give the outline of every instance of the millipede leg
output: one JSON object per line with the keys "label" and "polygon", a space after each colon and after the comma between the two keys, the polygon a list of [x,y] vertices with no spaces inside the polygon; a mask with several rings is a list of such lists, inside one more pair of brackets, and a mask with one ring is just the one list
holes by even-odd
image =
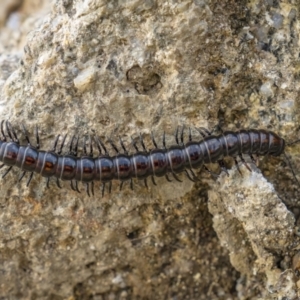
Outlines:
{"label": "millipede leg", "polygon": [[[57,145],[60,135],[57,135],[57,136],[54,141],[53,146],[51,150],[51,152],[56,152],[56,149]],[[28,141],[28,142],[30,146],[29,138]]]}
{"label": "millipede leg", "polygon": [[128,152],[125,146],[123,141],[119,135],[119,138],[120,144],[124,152],[124,154],[128,154]]}
{"label": "millipede leg", "polygon": [[12,133],[13,139],[15,143],[19,144],[19,140],[15,131],[13,127],[10,122],[7,121],[9,126]]}
{"label": "millipede leg", "polygon": [[204,127],[199,127],[198,129],[203,131],[204,133],[205,131],[206,136],[208,136],[212,135],[212,132],[211,132],[207,129]]}
{"label": "millipede leg", "polygon": [[28,136],[27,131],[24,124],[22,122],[21,127],[23,128],[21,128],[25,137],[26,141],[27,141],[28,145],[30,145],[30,141]]}
{"label": "millipede leg", "polygon": [[103,149],[105,154],[108,155],[108,152],[104,144],[98,136],[95,136],[95,140],[100,154],[101,156],[101,151],[100,144]]}
{"label": "millipede leg", "polygon": [[5,135],[4,128],[4,122],[6,121],[2,120],[1,123],[1,129],[2,139],[5,143],[7,140],[7,136]]}
{"label": "millipede leg", "polygon": [[79,136],[77,136],[76,141],[73,152],[75,157],[76,155],[77,157],[78,152],[79,138]]}
{"label": "millipede leg", "polygon": [[58,178],[57,177],[56,183],[59,188],[62,188],[60,184],[60,182]]}
{"label": "millipede leg", "polygon": [[192,169],[191,167],[189,170],[193,176],[193,179],[197,181],[199,181],[199,179],[196,175]]}
{"label": "millipede leg", "polygon": [[222,134],[224,133],[224,130],[223,130],[221,125],[219,124],[217,124],[217,127]]}
{"label": "millipede leg", "polygon": [[112,181],[110,181],[109,184],[109,195],[111,193],[112,187]]}
{"label": "millipede leg", "polygon": [[189,180],[193,181],[191,182],[196,182],[191,176],[188,172],[189,171],[185,170],[184,171]]}
{"label": "millipede leg", "polygon": [[294,178],[299,187],[300,187],[300,183],[297,178],[293,168],[290,160],[286,153],[285,152],[283,153],[287,161],[287,163],[290,168]]}
{"label": "millipede leg", "polygon": [[75,191],[76,191],[75,187],[74,186],[73,181],[72,179],[70,185],[72,190]]}
{"label": "millipede leg", "polygon": [[89,187],[89,183],[86,183],[86,192],[88,196],[89,198],[90,196]]}
{"label": "millipede leg", "polygon": [[5,166],[7,166],[5,164],[1,164],[0,167],[0,169],[4,167]]}
{"label": "millipede leg", "polygon": [[57,153],[58,154],[60,155],[64,146],[67,135],[66,133],[63,138],[62,142],[59,149]]}
{"label": "millipede leg", "polygon": [[133,189],[133,182],[132,177],[130,181],[130,187],[132,191]]}
{"label": "millipede leg", "polygon": [[33,177],[33,173],[34,174],[32,171],[31,173],[26,184],[27,188],[28,187]]}
{"label": "millipede leg", "polygon": [[108,139],[108,141],[112,147],[116,152],[118,155],[120,153],[118,149],[114,143],[111,139]]}
{"label": "millipede leg", "polygon": [[24,177],[26,173],[26,171],[23,171],[19,177],[18,180],[20,183],[21,181]]}
{"label": "millipede leg", "polygon": [[38,127],[37,124],[35,128],[36,138],[36,149],[40,149],[40,140],[38,131]]}
{"label": "millipede leg", "polygon": [[104,196],[105,186],[105,182],[103,182],[102,185],[102,199]]}
{"label": "millipede leg", "polygon": [[68,154],[70,155],[74,155],[73,148],[73,144],[75,137],[75,135],[73,135],[70,141],[69,146],[69,150]]}
{"label": "millipede leg", "polygon": [[11,171],[12,167],[11,165],[5,172],[2,176],[2,178],[6,178],[4,177]]}
{"label": "millipede leg", "polygon": [[121,181],[119,190],[121,191],[123,187],[124,181]]}
{"label": "millipede leg", "polygon": [[75,188],[78,193],[81,193],[78,187],[78,182],[79,181],[75,180]]}
{"label": "millipede leg", "polygon": [[92,142],[91,135],[89,135],[89,142],[90,150],[89,148],[90,152],[89,150],[89,156],[92,157],[93,157],[93,147]]}
{"label": "millipede leg", "polygon": [[179,130],[179,126],[178,125],[174,134],[175,140],[177,145],[179,145],[178,134]]}
{"label": "millipede leg", "polygon": [[46,187],[49,188],[50,178],[50,177],[47,178]]}
{"label": "millipede leg", "polygon": [[168,174],[166,174],[165,177],[166,178],[168,182],[172,182],[172,181],[168,176]]}
{"label": "millipede leg", "polygon": [[147,178],[144,178],[144,183],[146,188],[148,189]]}
{"label": "millipede leg", "polygon": [[206,171],[210,174],[215,177],[218,177],[219,175],[211,171],[204,165],[203,164],[205,171]]}
{"label": "millipede leg", "polygon": [[181,145],[185,146],[184,145],[184,126],[183,124],[180,137]]}
{"label": "millipede leg", "polygon": [[200,134],[202,137],[203,138],[207,137],[205,136],[207,135],[200,130],[201,129],[196,128],[196,129]]}
{"label": "millipede leg", "polygon": [[199,132],[202,137],[203,138],[204,138],[211,135],[211,132],[207,130],[207,129],[203,127],[200,127],[195,129]]}
{"label": "millipede leg", "polygon": [[14,139],[11,132],[10,125],[9,121],[7,121],[5,122],[6,128],[6,132],[7,130],[8,135],[12,142],[13,141],[14,143]]}
{"label": "millipede leg", "polygon": [[251,169],[245,160],[244,159],[242,155],[240,154],[239,156],[242,162],[251,173],[252,171]]}
{"label": "millipede leg", "polygon": [[83,140],[83,155],[86,156],[87,156],[86,142],[86,138],[84,135]]}
{"label": "millipede leg", "polygon": [[94,138],[96,145],[97,148],[99,153],[99,157],[101,154],[102,156],[101,145],[97,136],[94,136]]}
{"label": "millipede leg", "polygon": [[155,181],[154,176],[151,176],[152,183],[155,185],[157,185]]}
{"label": "millipede leg", "polygon": [[91,192],[94,197],[94,183],[92,180],[91,185]]}
{"label": "millipede leg", "polygon": [[223,160],[219,160],[218,163],[222,171],[224,171],[227,175],[228,177],[229,175],[228,171]]}
{"label": "millipede leg", "polygon": [[151,132],[151,136],[152,142],[156,150],[158,147],[154,137],[152,130]]}
{"label": "millipede leg", "polygon": [[79,193],[80,193],[79,189],[78,188],[78,183],[75,179],[75,187],[74,184],[73,180],[71,180],[71,189]]}
{"label": "millipede leg", "polygon": [[256,160],[253,156],[252,154],[248,155],[250,156],[252,162],[256,165],[257,165],[257,161]]}
{"label": "millipede leg", "polygon": [[164,130],[163,135],[163,146],[166,150],[167,147],[166,146],[165,131]]}
{"label": "millipede leg", "polygon": [[192,141],[192,137],[191,128],[189,126],[189,141],[191,142]]}
{"label": "millipede leg", "polygon": [[179,177],[175,174],[177,173],[172,172],[172,174],[176,181],[177,179],[178,182],[182,182],[183,181],[179,179]]}
{"label": "millipede leg", "polygon": [[144,151],[147,152],[147,150],[145,146],[143,138],[141,134],[142,133],[139,134],[140,138],[140,142]]}
{"label": "millipede leg", "polygon": [[136,143],[132,137],[131,135],[131,145],[135,148],[136,152],[139,152],[138,145],[137,147]]}
{"label": "millipede leg", "polygon": [[241,176],[243,176],[239,167],[238,162],[235,156],[234,158],[235,164],[237,168],[237,169]]}

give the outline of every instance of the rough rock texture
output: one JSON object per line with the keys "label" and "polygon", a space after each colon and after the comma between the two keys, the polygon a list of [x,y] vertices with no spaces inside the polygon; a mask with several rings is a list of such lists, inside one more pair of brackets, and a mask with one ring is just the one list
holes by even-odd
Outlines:
{"label": "rough rock texture", "polygon": [[[9,119],[16,124],[25,123],[31,133],[37,124],[40,130],[42,149],[50,149],[54,136],[60,133],[87,135],[96,131],[105,141],[107,136],[123,136],[127,146],[141,132],[149,148],[151,130],[159,137],[166,130],[168,145],[175,142],[172,133],[178,125],[213,128],[219,122],[224,129],[261,128],[275,131],[290,141],[299,137],[299,8],[298,1],[247,1],[189,0],[177,1],[133,0],[123,1],[69,0],[43,1],[25,0],[21,1],[7,1],[0,17],[0,64],[1,118]],[[243,177],[234,169],[228,178],[223,175],[217,182],[204,171],[199,174],[201,181],[194,184],[187,179],[181,184],[160,179],[148,189],[138,182],[132,192],[126,183],[121,193],[116,182],[112,194],[102,197],[98,188],[95,197],[74,193],[66,182],[61,190],[51,180],[51,189],[47,189],[43,178],[35,176],[28,189],[24,183],[17,184],[18,169],[11,172],[1,183],[0,208],[0,295],[4,299],[290,299],[300,297],[298,290],[300,265],[299,238],[299,188],[284,157],[261,159],[262,175],[252,166],[255,172],[250,173],[242,167]],[[298,145],[286,149],[296,173],[299,169]],[[218,171],[218,166],[209,166],[214,172]],[[233,164],[230,158],[225,164]]]}
{"label": "rough rock texture", "polygon": [[[262,279],[261,276],[266,276],[266,288],[272,293],[277,293],[279,297],[287,297],[294,300],[297,296],[297,287],[295,281],[295,276],[292,270],[287,270],[283,271],[277,264],[280,258],[289,260],[290,250],[295,247],[294,216],[286,207],[276,193],[272,185],[253,167],[253,172],[251,173],[243,166],[243,177],[235,170],[231,170],[228,177],[224,174],[221,175],[218,181],[219,186],[209,192],[209,209],[213,216],[213,221],[214,227],[223,246],[229,249],[231,263],[240,273],[248,276],[248,278],[253,280]],[[249,289],[246,296],[244,291],[240,291],[240,298],[249,297],[254,297],[257,291]]]}

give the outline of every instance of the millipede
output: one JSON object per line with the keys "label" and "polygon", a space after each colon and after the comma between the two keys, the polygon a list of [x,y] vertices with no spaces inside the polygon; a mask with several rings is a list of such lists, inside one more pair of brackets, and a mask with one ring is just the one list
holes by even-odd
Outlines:
{"label": "millipede", "polygon": [[[130,181],[130,186],[133,190],[133,178],[144,180],[145,186],[148,187],[147,178],[150,177],[153,184],[156,185],[155,178],[165,176],[169,182],[171,174],[176,181],[182,181],[177,175],[182,172],[192,181],[198,181],[197,176],[193,170],[202,168],[214,175],[205,164],[218,163],[221,169],[228,174],[223,159],[232,156],[238,169],[237,157],[239,157],[242,163],[251,171],[243,156],[248,154],[254,163],[255,161],[253,155],[262,156],[277,156],[284,154],[291,168],[294,177],[299,184],[289,160],[284,151],[286,145],[285,140],[272,131],[251,129],[236,131],[223,131],[218,135],[214,135],[203,127],[197,129],[203,138],[199,141],[193,141],[190,127],[188,141],[184,144],[184,126],[180,133],[178,127],[175,133],[176,144],[169,147],[166,146],[165,132],[162,139],[163,148],[159,148],[152,132],[151,137],[153,149],[148,150],[140,133],[140,143],[142,150],[132,138],[132,143],[135,153],[129,154],[121,138],[120,143],[121,151],[111,139],[107,140],[117,154],[110,155],[105,145],[97,135],[93,135],[93,142],[90,134],[88,145],[86,136],[83,140],[82,154],[78,156],[79,135],[73,135],[69,143],[69,150],[66,154],[62,154],[67,135],[63,136],[62,141],[58,148],[59,134],[55,139],[52,149],[48,151],[40,150],[39,135],[37,126],[35,132],[36,146],[32,145],[24,125],[21,126],[28,145],[21,145],[15,130],[9,121],[1,121],[0,155],[1,167],[9,166],[1,178],[4,178],[14,166],[22,170],[19,181],[29,172],[29,177],[26,185],[30,185],[34,172],[47,178],[47,188],[51,177],[56,178],[56,184],[61,189],[60,180],[69,181],[73,190],[79,192],[78,181],[86,184],[86,191],[89,197],[91,192],[94,196],[94,181],[102,182],[102,197],[107,183],[109,192],[111,192],[112,180],[120,180],[120,190],[125,181]],[[98,155],[94,157],[93,144],[97,147]],[[287,145],[299,142],[295,141]]]}

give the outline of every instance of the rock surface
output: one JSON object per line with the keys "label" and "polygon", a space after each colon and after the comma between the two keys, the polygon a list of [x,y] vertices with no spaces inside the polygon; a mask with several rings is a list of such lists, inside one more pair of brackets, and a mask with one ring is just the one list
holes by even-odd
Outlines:
{"label": "rock surface", "polygon": [[[297,299],[297,287],[295,281],[295,276],[292,270],[288,269],[283,272],[281,266],[277,264],[280,258],[284,260],[290,260],[290,250],[295,247],[295,226],[295,220],[293,215],[282,202],[271,184],[263,177],[261,173],[257,173],[257,169],[250,173],[245,166],[243,169],[243,177],[235,170],[230,170],[228,177],[223,173],[218,180],[218,187],[209,191],[209,210],[213,215],[213,221],[214,227],[223,246],[229,249],[230,255],[230,260],[235,269],[254,281],[261,279],[262,276],[266,276],[266,288],[272,293],[277,293],[279,298],[286,297],[293,299]],[[240,298],[256,296],[253,289],[253,295],[241,293]]]}
{"label": "rock surface", "polygon": [[[95,0],[7,1],[0,20],[0,67],[1,119],[10,119],[13,124],[25,123],[30,133],[39,125],[42,149],[50,149],[55,135],[64,133],[86,135],[95,132],[106,141],[110,135],[116,141],[119,134],[129,146],[131,136],[138,141],[138,133],[142,134],[147,147],[151,148],[151,130],[159,138],[165,130],[168,145],[175,143],[172,134],[178,125],[213,128],[218,123],[225,129],[262,128],[275,131],[290,141],[299,137],[299,106],[297,102],[299,90],[299,5],[286,1],[224,1],[210,0],[158,1],[154,0],[104,1]],[[89,198],[83,191],[79,194],[71,190],[67,181],[60,190],[52,180],[48,190],[42,177],[35,175],[28,189],[25,182],[17,183],[18,170],[11,171],[1,183],[0,209],[0,296],[7,299],[297,299],[300,267],[299,242],[299,188],[284,157],[261,159],[259,166],[263,175],[252,165],[252,174],[242,167],[243,178],[234,167],[227,178],[224,173],[217,181],[205,172],[199,173],[200,181],[194,184],[186,179],[180,184],[157,178],[157,186],[149,184],[149,189],[136,182],[132,192],[126,183],[121,193],[114,182],[113,192],[102,197],[98,187],[95,196]],[[299,169],[299,145],[286,150],[296,173]],[[213,165],[209,169],[218,172],[218,167]],[[225,162],[229,167],[233,161],[229,159]]]}

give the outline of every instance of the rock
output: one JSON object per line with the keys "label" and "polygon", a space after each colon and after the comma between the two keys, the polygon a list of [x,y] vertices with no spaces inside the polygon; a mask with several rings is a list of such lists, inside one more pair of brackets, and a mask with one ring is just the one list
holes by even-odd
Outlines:
{"label": "rock", "polygon": [[[291,270],[283,272],[277,263],[293,248],[295,241],[295,220],[293,215],[282,202],[273,187],[253,165],[254,170],[250,173],[244,165],[242,171],[242,177],[236,169],[229,170],[229,178],[224,173],[219,177],[216,188],[209,191],[209,209],[213,216],[213,221],[214,227],[223,246],[229,249],[231,264],[240,272],[252,280],[256,280],[259,278],[267,277],[267,290],[264,294],[264,299],[268,299],[269,292],[277,293],[283,297],[289,297],[289,299],[294,299],[298,296],[295,281],[295,276]],[[294,256],[294,266],[296,263],[296,257]]]}
{"label": "rock", "polygon": [[[54,137],[60,134],[87,136],[95,133],[106,142],[110,137],[117,143],[120,134],[128,150],[132,152],[131,137],[139,143],[140,132],[148,150],[152,148],[151,131],[162,148],[162,135],[165,130],[167,146],[175,143],[173,134],[179,124],[192,127],[193,139],[201,139],[194,127],[206,127],[212,130],[219,123],[223,129],[262,128],[277,132],[289,142],[299,138],[299,109],[297,103],[299,87],[299,5],[275,1],[223,1],[189,0],[179,1],[138,0],[126,1],[64,0],[44,1],[24,0],[21,6],[3,10],[0,38],[0,65],[1,119],[11,119],[23,143],[27,143],[20,129],[20,124],[25,124],[30,134],[30,142],[35,145],[34,127],[38,125],[42,150],[52,149]],[[17,184],[18,170],[14,168],[1,183],[0,209],[0,296],[16,299],[107,299],[169,298],[184,299],[297,299],[299,236],[299,187],[283,155],[279,158],[262,157],[259,165],[262,175],[256,170],[248,174],[244,167],[242,179],[234,169],[228,178],[222,175],[217,184],[207,172],[199,172],[200,181],[194,184],[182,176],[183,183],[158,178],[156,187],[149,180],[149,190],[140,182],[135,182],[133,192],[127,183],[120,192],[118,183],[114,182],[112,193],[102,197],[99,185],[95,185],[95,196],[89,198],[80,184],[81,194],[71,190],[67,181],[60,190],[53,179],[48,190],[44,178],[35,175],[28,189],[25,181]],[[297,176],[300,165],[299,146],[287,146],[286,153]],[[218,166],[207,166],[214,172],[220,172]],[[230,168],[232,158],[224,162]],[[16,1],[6,2],[7,8]],[[115,153],[107,143],[110,153]]]}

